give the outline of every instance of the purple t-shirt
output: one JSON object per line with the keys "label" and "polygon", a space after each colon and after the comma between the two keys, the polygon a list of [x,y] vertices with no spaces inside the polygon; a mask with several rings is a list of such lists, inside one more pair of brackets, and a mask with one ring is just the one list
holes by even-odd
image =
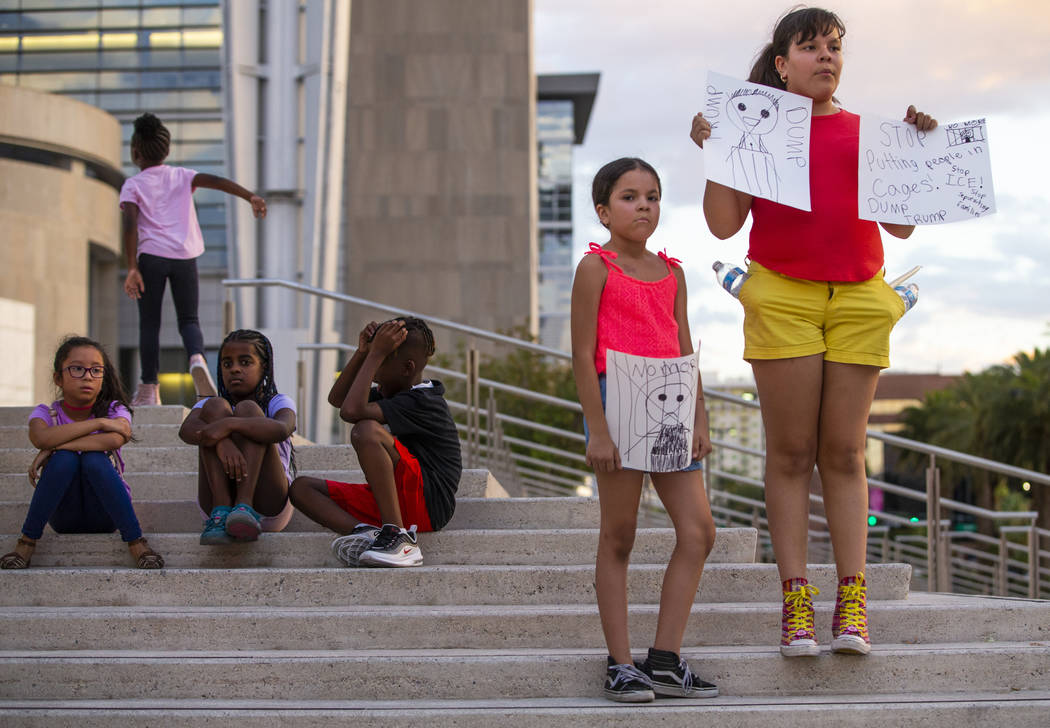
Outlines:
{"label": "purple t-shirt", "polygon": [[[289,409],[296,415],[296,408],[294,400],[290,397],[282,394],[276,394],[269,402],[266,415],[272,419],[280,410]],[[278,453],[286,476],[290,484],[292,479],[290,471],[290,463],[292,446],[290,437],[277,443]],[[209,398],[205,398],[198,401],[192,409],[199,409]]]}
{"label": "purple t-shirt", "polygon": [[[40,404],[35,407],[30,414],[28,420],[39,419],[44,421],[49,427],[68,424],[75,422],[68,415],[61,405],[62,400],[57,400],[50,405]],[[112,401],[106,416],[110,419],[121,417],[132,423],[132,418],[128,408],[116,401]],[[115,464],[119,473],[123,476],[125,466],[120,453],[120,447],[111,452],[115,455]],[[130,488],[125,480],[125,487],[130,495]],[[99,430],[90,434],[96,434],[103,431]]]}
{"label": "purple t-shirt", "polygon": [[204,253],[204,243],[192,197],[192,182],[197,172],[191,169],[157,164],[125,180],[120,193],[119,200],[122,210],[125,202],[134,203],[139,209],[137,254],[145,253],[172,259],[193,259]]}

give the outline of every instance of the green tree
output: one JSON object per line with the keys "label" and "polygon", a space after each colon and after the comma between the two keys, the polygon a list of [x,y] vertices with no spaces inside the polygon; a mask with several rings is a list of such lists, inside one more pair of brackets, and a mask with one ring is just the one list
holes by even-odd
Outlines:
{"label": "green tree", "polygon": [[[521,349],[516,349],[505,355],[483,355],[479,367],[481,378],[537,392],[573,402],[578,402],[571,363]],[[540,402],[496,390],[494,394],[497,412],[551,427],[582,434],[582,413],[556,405]],[[504,435],[533,443],[582,455],[584,450],[582,442],[522,426],[506,423],[503,427]],[[588,470],[582,462],[574,462],[537,448],[514,445],[510,449],[522,455],[579,469],[583,475]],[[466,358],[464,348],[461,344],[454,355],[435,357],[435,363],[441,366],[464,371]],[[461,402],[465,402],[465,384],[460,380],[446,383],[450,398]],[[527,341],[535,340],[525,330],[515,330],[508,334]],[[480,395],[483,410],[488,398],[488,389],[482,385]],[[559,477],[573,479],[573,475],[552,469],[552,474]],[[457,420],[465,422],[465,416],[457,415]]]}
{"label": "green tree", "polygon": [[[1050,472],[1050,350],[1036,350],[1031,353],[1018,353],[1011,364],[997,365],[975,374],[968,373],[949,389],[928,393],[921,406],[905,410],[903,436],[1017,466],[1045,473]],[[1000,479],[980,470],[975,487],[978,506],[992,508],[994,504],[994,489]],[[1033,484],[1033,508],[1039,512],[1039,526],[1050,529],[1050,486]],[[943,472],[956,477],[962,471],[958,466],[948,466]]]}

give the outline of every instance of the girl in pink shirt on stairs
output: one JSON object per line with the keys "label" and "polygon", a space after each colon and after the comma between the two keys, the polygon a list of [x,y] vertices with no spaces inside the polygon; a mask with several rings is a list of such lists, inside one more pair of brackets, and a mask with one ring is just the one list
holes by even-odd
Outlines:
{"label": "girl in pink shirt on stairs", "polygon": [[204,344],[198,318],[198,281],[196,260],[204,251],[204,244],[192,198],[193,191],[199,187],[217,189],[250,202],[255,216],[261,218],[267,214],[264,199],[226,178],[163,164],[170,150],[170,132],[154,114],[146,113],[135,120],[131,146],[132,161],[142,171],[124,182],[119,199],[122,212],[122,234],[128,271],[123,289],[129,297],[138,301],[140,345],[141,381],[132,402],[133,406],[159,405],[159,338],[162,300],[166,282],[170,281],[180,334],[189,359],[189,367],[198,397],[215,397],[216,389],[203,355]]}
{"label": "girl in pink shirt on stairs", "polygon": [[605,354],[608,348],[631,354],[664,358],[682,357],[693,352],[687,317],[685,278],[675,259],[648,251],[645,244],[659,222],[661,187],[656,171],[642,159],[624,158],[605,165],[596,175],[591,193],[598,216],[611,235],[604,247],[593,243],[576,270],[571,299],[571,328],[573,367],[588,438],[586,461],[595,470],[600,504],[600,528],[595,580],[599,613],[609,652],[604,695],[619,702],[646,702],[658,695],[685,697],[714,697],[718,688],[695,677],[679,652],[705,561],[715,541],[715,528],[703,484],[699,461],[712,450],[702,388],[698,386],[691,454],[693,463],[679,472],[651,473],[652,482],[675,527],[676,541],[664,578],[654,646],[643,663],[633,663],[628,633],[627,578],[644,472],[621,468],[620,455],[610,435],[604,410]]}

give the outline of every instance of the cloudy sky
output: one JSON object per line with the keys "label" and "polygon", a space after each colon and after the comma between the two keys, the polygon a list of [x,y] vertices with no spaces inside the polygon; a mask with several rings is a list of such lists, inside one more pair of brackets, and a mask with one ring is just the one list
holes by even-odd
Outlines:
{"label": "cloudy sky", "polygon": [[[919,264],[920,303],[900,321],[891,338],[893,371],[957,373],[1003,362],[1018,351],[1050,347],[1050,125],[1050,8],[1045,0],[842,0],[831,6],[846,23],[845,64],[837,96],[848,110],[900,118],[910,102],[943,122],[986,117],[998,212],[981,220],[920,228],[904,241],[883,234],[889,278]],[[599,91],[584,144],[575,149],[575,245],[581,256],[589,240],[605,242],[607,237],[595,219],[589,197],[591,179],[601,165],[619,156],[641,156],[660,171],[664,192],[660,226],[649,248],[664,248],[684,261],[689,288],[691,330],[700,340],[705,382],[750,378],[750,367],[739,358],[743,347],[740,304],[716,286],[709,264],[716,258],[741,263],[746,255],[748,226],[730,240],[720,241],[709,234],[700,207],[704,181],[703,153],[688,139],[691,117],[701,107],[703,82],[709,68],[742,79],[787,4],[764,0],[600,0],[535,0],[535,52],[537,73],[601,72]]]}

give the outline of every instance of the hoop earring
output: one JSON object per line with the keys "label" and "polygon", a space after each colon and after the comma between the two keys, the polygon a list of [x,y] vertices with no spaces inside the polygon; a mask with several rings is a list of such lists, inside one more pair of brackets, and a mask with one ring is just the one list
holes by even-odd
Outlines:
{"label": "hoop earring", "polygon": [[787,80],[787,79],[786,75],[781,74],[780,77],[781,81],[786,84]]}

